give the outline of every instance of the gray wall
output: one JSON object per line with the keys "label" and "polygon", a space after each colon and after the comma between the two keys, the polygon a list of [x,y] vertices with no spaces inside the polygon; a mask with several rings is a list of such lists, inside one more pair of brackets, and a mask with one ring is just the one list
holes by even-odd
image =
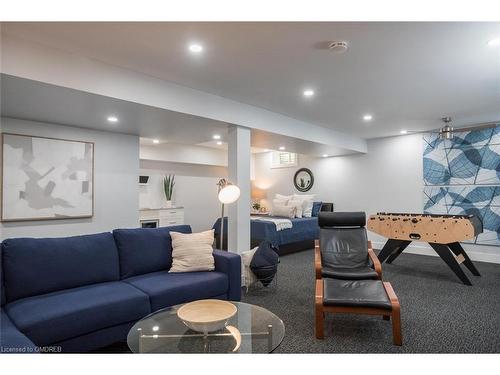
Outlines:
{"label": "gray wall", "polygon": [[216,167],[191,164],[141,160],[140,165],[140,173],[151,177],[147,186],[140,186],[140,208],[159,208],[164,207],[166,201],[164,197],[162,182],[163,177],[168,174],[175,174],[175,178],[176,184],[174,188],[173,199],[174,206],[184,206],[185,218],[185,223],[191,225],[193,231],[201,231],[211,229],[215,221],[220,215],[220,204],[217,198],[217,187],[216,185],[220,178],[227,177],[227,168],[223,167]]}
{"label": "gray wall", "polygon": [[139,192],[138,188],[139,158],[139,140],[137,136],[125,135],[52,124],[6,118],[1,118],[1,131],[5,132],[95,142],[94,179],[94,217],[86,219],[52,220],[5,223],[0,224],[2,238],[27,236],[32,237],[45,237],[52,236],[56,237],[108,231],[120,227],[138,227]]}
{"label": "gray wall", "polygon": [[[293,168],[271,169],[271,153],[255,155],[255,175],[254,186],[267,190],[267,198],[271,201],[275,193],[287,194],[298,193],[293,187],[293,175],[300,166],[312,169],[316,182],[310,192],[317,195],[318,200],[334,202],[336,211],[366,211],[368,215],[378,211],[407,212],[423,212],[423,185],[422,136],[417,134],[412,135],[378,139],[368,141],[368,153],[364,155],[356,155],[327,158],[312,158],[299,154],[299,167]],[[500,263],[500,247],[472,245],[464,245],[472,259]],[[421,242],[414,242],[412,248],[416,253],[434,255],[434,252]],[[386,239],[369,232],[369,236],[374,242],[374,247],[380,248]]]}

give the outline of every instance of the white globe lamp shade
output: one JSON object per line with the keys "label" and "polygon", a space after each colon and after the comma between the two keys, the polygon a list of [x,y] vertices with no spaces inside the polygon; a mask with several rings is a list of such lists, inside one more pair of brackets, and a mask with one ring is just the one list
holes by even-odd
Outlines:
{"label": "white globe lamp shade", "polygon": [[219,201],[224,204],[229,204],[233,203],[238,200],[238,199],[240,195],[240,190],[238,186],[234,185],[228,185],[219,191],[218,197]]}

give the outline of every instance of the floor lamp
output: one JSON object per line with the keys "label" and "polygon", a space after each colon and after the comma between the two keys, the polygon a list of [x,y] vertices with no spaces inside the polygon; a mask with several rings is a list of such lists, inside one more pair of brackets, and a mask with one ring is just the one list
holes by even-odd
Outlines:
{"label": "floor lamp", "polygon": [[222,205],[221,215],[220,234],[220,247],[222,250],[224,246],[223,242],[224,236],[224,208],[225,204],[230,204],[235,202],[239,199],[240,195],[240,191],[239,187],[231,183],[225,179],[220,179],[217,185],[219,189],[218,195],[218,199]]}

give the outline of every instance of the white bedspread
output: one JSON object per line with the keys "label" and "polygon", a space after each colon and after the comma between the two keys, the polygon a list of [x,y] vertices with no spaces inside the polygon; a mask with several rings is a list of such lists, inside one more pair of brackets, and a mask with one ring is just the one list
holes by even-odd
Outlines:
{"label": "white bedspread", "polygon": [[269,217],[255,216],[251,216],[252,221],[253,220],[268,221],[274,223],[276,227],[276,231],[280,231],[285,229],[289,229],[293,227],[292,221],[288,219],[284,218],[275,218]]}

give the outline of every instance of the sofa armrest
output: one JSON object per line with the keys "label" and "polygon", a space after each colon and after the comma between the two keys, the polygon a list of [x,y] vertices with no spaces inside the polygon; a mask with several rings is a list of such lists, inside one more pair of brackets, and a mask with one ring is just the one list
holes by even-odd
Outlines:
{"label": "sofa armrest", "polygon": [[215,271],[224,273],[228,275],[229,284],[228,295],[227,294],[228,300],[240,301],[241,297],[241,259],[240,255],[220,250],[214,250],[213,254],[215,262]]}
{"label": "sofa armrest", "polygon": [[0,353],[6,354],[27,353],[38,353],[38,347],[20,331],[18,329],[13,323],[3,309],[0,312]]}

